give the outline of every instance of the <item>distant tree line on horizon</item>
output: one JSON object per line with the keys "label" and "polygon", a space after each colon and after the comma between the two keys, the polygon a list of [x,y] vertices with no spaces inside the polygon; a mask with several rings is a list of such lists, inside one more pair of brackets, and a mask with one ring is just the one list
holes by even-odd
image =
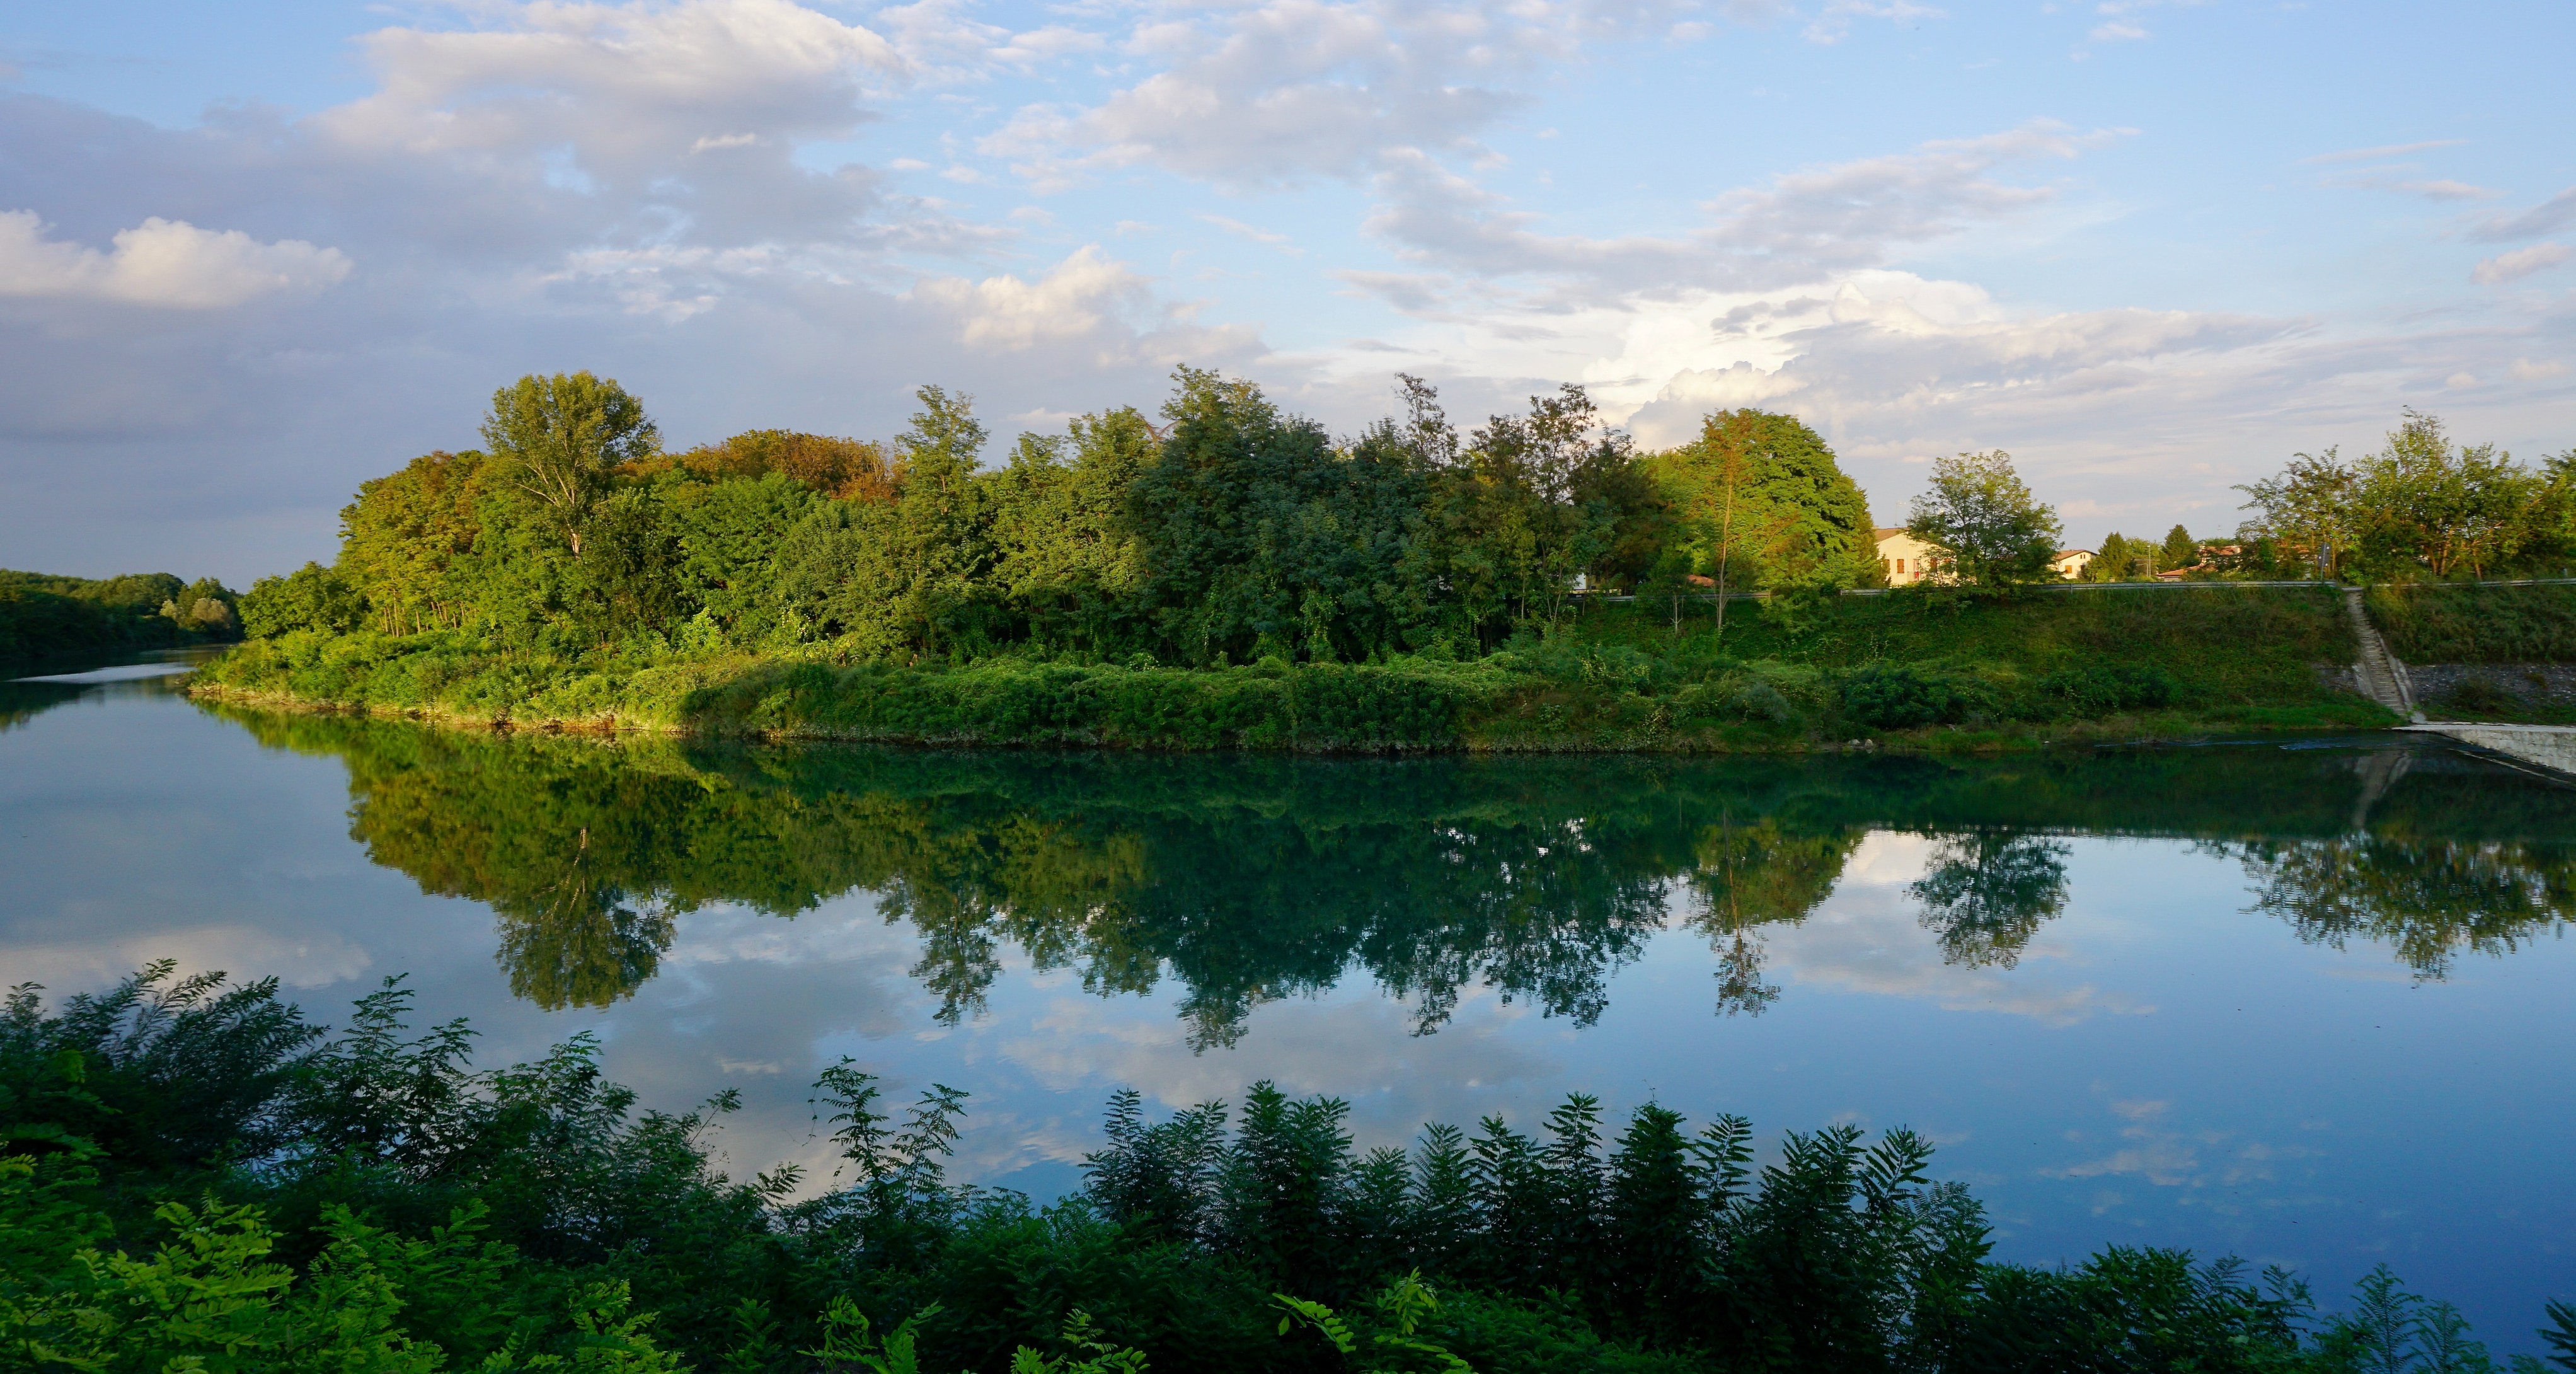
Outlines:
{"label": "distant tree line on horizon", "polygon": [[22,660],[73,654],[113,653],[239,639],[241,624],[236,608],[237,594],[210,577],[187,582],[169,573],[131,574],[105,579],[90,579],[0,569],[0,660]]}

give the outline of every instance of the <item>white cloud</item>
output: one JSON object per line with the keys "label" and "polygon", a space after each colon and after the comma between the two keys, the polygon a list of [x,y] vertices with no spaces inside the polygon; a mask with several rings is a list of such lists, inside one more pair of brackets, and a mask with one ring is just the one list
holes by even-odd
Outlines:
{"label": "white cloud", "polygon": [[913,286],[912,298],[942,310],[954,321],[960,343],[977,350],[1021,353],[1043,345],[1087,345],[1099,364],[1139,360],[1165,365],[1195,358],[1238,353],[1253,344],[1251,332],[1238,328],[1200,328],[1190,322],[1187,308],[1156,308],[1151,282],[1095,245],[1085,245],[1033,282],[1008,273],[972,281],[954,277],[927,277]]}
{"label": "white cloud", "polygon": [[2366,161],[2377,161],[2442,147],[2458,146],[2466,140],[2449,139],[2445,140],[2430,140],[2345,150],[2315,155],[2300,160],[2306,164],[2325,164]]}
{"label": "white cloud", "polygon": [[2482,260],[2472,270],[2471,279],[2478,284],[2491,285],[2509,282],[2566,262],[2576,251],[2557,243],[2542,243]]}
{"label": "white cloud", "polygon": [[202,310],[236,306],[265,295],[318,291],[346,279],[353,265],[341,251],[293,239],[264,244],[237,230],[209,231],[185,222],[154,217],[114,234],[112,250],[104,253],[83,245],[46,239],[40,217],[32,211],[0,212],[0,296],[51,297],[112,301],[165,308]]}
{"label": "white cloud", "polygon": [[1913,151],[1814,167],[1777,176],[1768,186],[1729,192],[1709,204],[1709,226],[1689,234],[1606,239],[1538,233],[1531,213],[1509,209],[1499,198],[1417,153],[1393,159],[1377,184],[1384,202],[1367,226],[1413,258],[1490,276],[1533,274],[1583,284],[1587,292],[1710,287],[1749,289],[1820,279],[1834,272],[1880,265],[1899,247],[1929,242],[2036,207],[2053,198],[2050,189],[2001,181],[1992,174],[2009,163],[2042,158],[2070,159],[2117,132],[2077,133],[2046,121],[1978,138],[1929,141]]}
{"label": "white cloud", "polygon": [[1482,131],[1532,100],[1515,83],[1541,69],[1560,70],[1580,60],[1587,41],[1665,37],[1690,0],[1474,0],[1446,5],[1417,5],[1398,0],[1270,0],[1238,8],[1154,11],[1125,38],[1127,54],[1159,69],[1090,106],[1029,105],[981,147],[1009,159],[1042,190],[1069,186],[1092,172],[1143,164],[1239,188],[1276,186],[1318,177],[1360,178],[1402,148],[1475,154]]}
{"label": "white cloud", "polygon": [[1303,256],[1304,249],[1295,246],[1292,238],[1286,234],[1265,230],[1242,221],[1223,216],[1203,213],[1196,216],[1200,221],[1261,244],[1279,249],[1291,256]]}
{"label": "white cloud", "polygon": [[542,3],[496,8],[488,26],[463,31],[394,27],[366,35],[360,46],[379,83],[373,94],[314,116],[309,127],[342,156],[381,165],[390,156],[444,163],[488,184],[515,185],[537,200],[570,199],[591,226],[637,238],[684,235],[703,241],[828,237],[869,206],[870,179],[855,170],[819,171],[795,163],[800,144],[846,136],[862,122],[868,82],[899,79],[913,67],[879,34],[783,0],[686,0],[677,5]]}
{"label": "white cloud", "polygon": [[1839,42],[1847,36],[1855,19],[1880,19],[1899,24],[1914,21],[1944,19],[1949,17],[1945,11],[1908,0],[1886,0],[1882,3],[1874,3],[1870,0],[1831,0],[1803,32],[1811,42],[1829,45]]}
{"label": "white cloud", "polygon": [[2481,241],[2506,242],[2543,236],[2576,222],[2576,188],[2571,188],[2521,214],[2495,217],[2481,225],[2476,235]]}
{"label": "white cloud", "polygon": [[2557,360],[2534,361],[2517,357],[2510,366],[2509,372],[2514,379],[2524,381],[2543,380],[2564,375],[2568,370],[2567,364]]}

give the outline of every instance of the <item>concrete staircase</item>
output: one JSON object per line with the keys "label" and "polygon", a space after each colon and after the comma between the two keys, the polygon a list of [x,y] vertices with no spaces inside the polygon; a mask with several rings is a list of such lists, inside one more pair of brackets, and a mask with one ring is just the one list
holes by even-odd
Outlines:
{"label": "concrete staircase", "polygon": [[2345,610],[2355,635],[2358,657],[2354,671],[2360,686],[2373,700],[2415,723],[2425,719],[2412,698],[2411,686],[2402,664],[2391,655],[2382,637],[2368,619],[2363,607],[2363,594],[2358,588],[2345,591]]}

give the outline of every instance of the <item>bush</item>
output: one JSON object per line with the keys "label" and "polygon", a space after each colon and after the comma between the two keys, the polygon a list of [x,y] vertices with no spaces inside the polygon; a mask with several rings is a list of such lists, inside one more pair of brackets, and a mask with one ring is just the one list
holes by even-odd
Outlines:
{"label": "bush", "polygon": [[1995,703],[1992,691],[1973,678],[1921,669],[1905,663],[1878,663],[1862,667],[1845,677],[1841,685],[1843,711],[1859,723],[1878,729],[1908,729],[1934,724],[1956,723],[1980,715],[1992,715]]}

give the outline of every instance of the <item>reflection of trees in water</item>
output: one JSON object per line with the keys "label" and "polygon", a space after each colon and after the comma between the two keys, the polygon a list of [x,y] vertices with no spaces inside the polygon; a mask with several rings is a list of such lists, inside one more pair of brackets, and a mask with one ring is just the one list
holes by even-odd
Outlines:
{"label": "reflection of trees in water", "polygon": [[2253,910],[2285,920],[2303,940],[2342,949],[2354,937],[2385,944],[2422,980],[2443,980],[2461,950],[2500,956],[2576,917],[2576,847],[2518,842],[2404,838],[2363,834],[2329,839],[2221,844],[2214,849],[2240,859],[2254,887]]}
{"label": "reflection of trees in water", "polygon": [[1923,876],[1908,886],[1907,894],[1922,905],[1921,925],[1935,933],[1945,963],[1961,967],[2015,967],[2022,950],[2043,924],[2063,913],[2067,898],[2067,845],[2045,837],[1984,831],[1936,837]]}
{"label": "reflection of trees in water", "polygon": [[[1331,988],[1356,965],[1411,1005],[1418,1032],[1437,1029],[1475,983],[1583,1024],[1603,1014],[1609,981],[1664,925],[1676,882],[1688,889],[1687,923],[1716,953],[1719,1011],[1757,1013],[1779,996],[1764,969],[1764,931],[1806,919],[1836,886],[1861,838],[1883,828],[1932,836],[1931,863],[1909,891],[1951,963],[2008,967],[2067,899],[2067,824],[2042,817],[2089,809],[2083,829],[2173,835],[2176,815],[2256,872],[2264,909],[2316,939],[2386,939],[2418,970],[2439,970],[2451,948],[2502,948],[2566,912],[2576,838],[2562,794],[2460,769],[2390,773],[2366,797],[2382,837],[2328,838],[2351,824],[2361,787],[2350,762],[2245,754],[2224,771],[2164,758],[2016,761],[2010,769],[1922,761],[1343,761],[957,754],[855,749],[696,751],[682,745],[452,734],[381,722],[240,715],[265,742],[337,755],[351,769],[353,836],[430,892],[486,901],[500,918],[502,963],[518,993],[546,1006],[604,1005],[649,979],[675,937],[678,917],[718,900],[785,917],[856,891],[919,935],[918,979],[949,1023],[980,1012],[1010,947],[1042,970],[1073,969],[1095,995],[1144,993],[1173,976],[1194,1046],[1233,1044],[1255,1006]],[[2560,845],[2452,836],[2469,822],[2570,830]],[[2111,810],[2132,797],[2191,798],[2177,809]],[[2305,829],[2284,839],[2247,829],[2281,814]]]}
{"label": "reflection of trees in water", "polygon": [[1719,1013],[1757,1015],[1778,998],[1779,988],[1763,980],[1764,947],[1757,927],[1803,921],[1832,891],[1864,832],[1854,829],[1822,833],[1790,833],[1771,817],[1738,823],[1730,814],[1701,832],[1688,878],[1694,900],[1687,924],[1707,937],[1718,959]]}
{"label": "reflection of trees in water", "polygon": [[531,892],[497,893],[489,900],[500,920],[499,964],[508,975],[513,993],[551,1011],[571,1006],[602,1007],[629,994],[652,976],[676,934],[673,912],[648,898],[630,905],[627,889],[603,879],[590,862],[587,831],[583,830],[555,883]]}

